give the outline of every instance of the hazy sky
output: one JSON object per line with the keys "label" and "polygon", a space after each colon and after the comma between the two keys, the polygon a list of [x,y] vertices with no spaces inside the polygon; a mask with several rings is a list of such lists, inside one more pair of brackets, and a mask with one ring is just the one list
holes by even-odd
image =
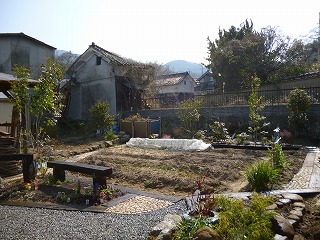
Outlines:
{"label": "hazy sky", "polygon": [[22,32],[48,44],[60,50],[65,50],[80,54],[84,52],[92,42],[107,50],[128,58],[144,62],[153,62],[164,63],[174,60],[185,60],[200,63],[204,63],[207,56],[207,36],[212,40],[217,38],[218,28],[227,29],[232,25],[237,27],[247,19],[252,19],[254,26],[254,30],[258,30],[269,25],[280,29],[284,35],[296,38],[306,35],[313,29],[318,29],[319,23],[320,0],[271,0],[265,1],[257,0],[121,0],[0,0],[0,33],[13,33]]}

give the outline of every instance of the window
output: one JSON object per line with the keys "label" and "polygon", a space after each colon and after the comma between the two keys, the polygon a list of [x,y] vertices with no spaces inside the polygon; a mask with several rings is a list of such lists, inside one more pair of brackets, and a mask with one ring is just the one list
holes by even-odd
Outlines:
{"label": "window", "polygon": [[186,85],[186,81],[184,81],[184,85]]}
{"label": "window", "polygon": [[101,59],[102,61],[101,57],[98,57],[97,55],[96,60],[96,65],[101,65]]}

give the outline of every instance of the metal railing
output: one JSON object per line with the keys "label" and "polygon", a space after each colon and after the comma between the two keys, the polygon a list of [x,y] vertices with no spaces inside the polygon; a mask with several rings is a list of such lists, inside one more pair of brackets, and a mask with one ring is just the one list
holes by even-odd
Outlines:
{"label": "metal railing", "polygon": [[[193,99],[202,101],[204,107],[230,106],[243,106],[248,105],[248,102],[251,92],[250,90],[244,91],[225,93],[224,94],[218,93],[211,93],[204,95],[196,95]],[[263,103],[267,105],[273,105],[286,104],[288,100],[288,94],[294,89],[282,89],[280,90],[266,90],[258,91],[258,96],[261,96],[263,99]],[[173,97],[163,97],[159,98],[153,98],[143,99],[145,109],[159,109],[174,108],[178,108],[181,101],[177,98]],[[311,99],[311,103],[320,103],[320,87],[310,87],[308,88],[302,88],[307,92]]]}

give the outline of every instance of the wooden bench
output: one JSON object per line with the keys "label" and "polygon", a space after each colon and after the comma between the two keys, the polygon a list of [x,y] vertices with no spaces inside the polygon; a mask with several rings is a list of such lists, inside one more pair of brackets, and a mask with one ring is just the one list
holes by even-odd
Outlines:
{"label": "wooden bench", "polygon": [[29,183],[32,181],[30,180],[34,180],[36,175],[36,170],[34,164],[34,155],[32,154],[0,154],[0,161],[5,161],[22,160],[23,170],[23,176],[24,182]]}
{"label": "wooden bench", "polygon": [[112,173],[112,168],[110,167],[101,166],[85,164],[75,162],[55,161],[48,161],[47,163],[47,167],[49,168],[53,168],[53,175],[56,180],[65,181],[65,170],[68,170],[72,172],[78,172],[80,173],[92,175],[93,179],[93,185],[98,184],[101,186],[105,186],[106,184],[106,177],[110,176]]}

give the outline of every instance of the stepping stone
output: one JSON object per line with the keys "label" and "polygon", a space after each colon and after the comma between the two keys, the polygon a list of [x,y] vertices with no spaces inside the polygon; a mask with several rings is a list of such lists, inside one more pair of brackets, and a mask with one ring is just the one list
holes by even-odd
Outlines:
{"label": "stepping stone", "polygon": [[298,194],[286,193],[287,194],[282,194],[283,198],[289,199],[293,202],[303,202],[303,198],[299,195]]}

